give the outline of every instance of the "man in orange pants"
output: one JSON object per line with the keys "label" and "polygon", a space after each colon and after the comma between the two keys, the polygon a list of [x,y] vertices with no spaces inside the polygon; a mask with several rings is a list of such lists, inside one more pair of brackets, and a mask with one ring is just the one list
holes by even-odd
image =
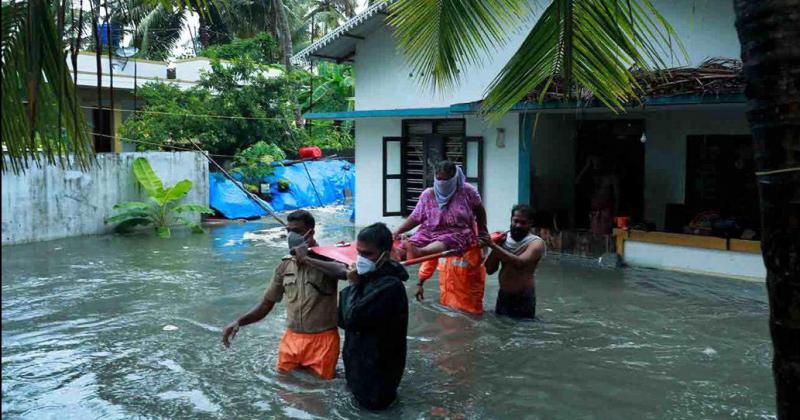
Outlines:
{"label": "man in orange pants", "polygon": [[260,321],[269,314],[275,304],[285,297],[287,305],[287,329],[279,345],[278,370],[283,373],[299,368],[307,368],[323,379],[332,379],[335,375],[335,368],[339,355],[340,343],[337,325],[337,277],[331,274],[340,272],[343,268],[341,264],[312,258],[307,255],[307,246],[317,246],[313,237],[315,222],[313,216],[306,211],[300,210],[287,215],[287,226],[289,247],[293,255],[285,257],[278,266],[262,300],[258,306],[225,327],[223,334],[223,343],[227,348],[240,327]]}
{"label": "man in orange pants", "polygon": [[481,247],[468,249],[462,256],[445,257],[441,263],[437,259],[425,261],[420,267],[418,275],[419,279],[416,295],[417,300],[420,301],[424,299],[423,286],[424,282],[432,276],[435,270],[439,269],[440,304],[478,316],[483,313],[483,302],[486,272],[482,264],[482,258]]}

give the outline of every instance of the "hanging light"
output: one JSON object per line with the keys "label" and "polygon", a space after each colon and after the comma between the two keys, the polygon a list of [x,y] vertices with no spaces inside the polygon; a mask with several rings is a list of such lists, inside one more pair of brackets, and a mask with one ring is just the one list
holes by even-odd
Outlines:
{"label": "hanging light", "polygon": [[643,144],[645,144],[647,140],[646,133],[644,132],[642,132],[642,134],[640,138],[640,142]]}

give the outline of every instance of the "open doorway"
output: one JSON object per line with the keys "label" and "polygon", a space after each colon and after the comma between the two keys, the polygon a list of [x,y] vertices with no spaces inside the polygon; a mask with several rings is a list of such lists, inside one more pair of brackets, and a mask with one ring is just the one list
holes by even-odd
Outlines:
{"label": "open doorway", "polygon": [[94,151],[97,153],[107,153],[112,152],[113,136],[114,132],[112,116],[112,111],[109,109],[93,109],[93,128]]}
{"label": "open doorway", "polygon": [[633,221],[641,221],[643,217],[644,177],[644,158],[645,146],[641,141],[643,130],[643,120],[583,120],[578,123],[576,146],[575,226],[600,234],[610,234],[615,216],[627,216]]}

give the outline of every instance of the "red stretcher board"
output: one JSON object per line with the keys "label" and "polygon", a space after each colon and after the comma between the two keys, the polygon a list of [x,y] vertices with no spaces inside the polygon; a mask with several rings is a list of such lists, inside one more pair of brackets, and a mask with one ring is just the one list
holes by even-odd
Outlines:
{"label": "red stretcher board", "polygon": [[[355,242],[346,242],[342,241],[332,245],[323,245],[310,248],[312,253],[349,265],[354,264],[358,255],[356,249]],[[441,253],[429,255],[411,260],[400,262],[404,265],[413,265],[428,260],[452,255],[452,251],[446,251]],[[494,232],[491,235],[493,241],[497,242],[505,237],[505,232]],[[394,247],[398,247],[401,241],[394,241]]]}
{"label": "red stretcher board", "polygon": [[358,255],[355,244],[350,242],[339,242],[332,245],[327,245],[312,247],[309,249],[312,253],[349,265],[354,264]]}

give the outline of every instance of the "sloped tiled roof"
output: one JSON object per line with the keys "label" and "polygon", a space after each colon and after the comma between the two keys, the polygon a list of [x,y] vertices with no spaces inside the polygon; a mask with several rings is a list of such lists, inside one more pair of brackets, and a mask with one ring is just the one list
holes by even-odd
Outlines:
{"label": "sloped tiled roof", "polygon": [[[298,65],[308,62],[318,52],[328,46],[344,38],[351,37],[356,39],[360,38],[360,34],[353,34],[353,31],[357,31],[360,27],[380,14],[386,14],[385,9],[397,0],[384,0],[370,7],[362,13],[352,18],[336,29],[292,56],[291,60],[293,64]],[[319,57],[325,59],[344,59],[344,56],[340,57],[332,56]]]}

